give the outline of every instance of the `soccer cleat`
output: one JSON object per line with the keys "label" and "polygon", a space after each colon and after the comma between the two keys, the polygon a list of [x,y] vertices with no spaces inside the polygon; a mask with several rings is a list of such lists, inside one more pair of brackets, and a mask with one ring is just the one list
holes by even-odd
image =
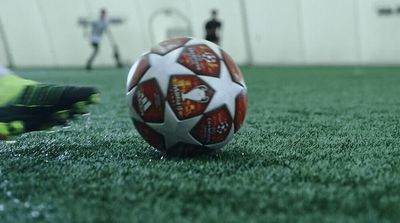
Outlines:
{"label": "soccer cleat", "polygon": [[50,128],[56,125],[61,125],[66,123],[68,119],[72,118],[76,114],[82,114],[87,113],[87,109],[88,105],[99,103],[99,93],[95,88],[89,87],[61,86],[56,85],[38,84],[34,83],[23,87],[16,96],[11,98],[6,102],[0,100],[0,140],[6,140],[25,132],[41,130]]}

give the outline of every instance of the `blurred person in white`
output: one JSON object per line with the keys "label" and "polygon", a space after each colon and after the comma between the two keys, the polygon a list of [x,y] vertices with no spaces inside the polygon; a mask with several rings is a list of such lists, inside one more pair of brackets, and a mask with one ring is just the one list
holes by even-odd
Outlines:
{"label": "blurred person in white", "polygon": [[106,32],[111,43],[112,42],[114,50],[114,57],[116,64],[117,67],[122,67],[122,63],[120,61],[118,50],[117,51],[116,45],[111,33],[108,28],[110,23],[108,19],[107,18],[107,12],[104,8],[100,10],[100,15],[99,19],[91,22],[91,28],[90,43],[93,49],[92,53],[87,62],[86,67],[87,70],[91,70],[93,62],[97,55],[99,50],[100,44],[102,40],[104,32],[105,34]]}

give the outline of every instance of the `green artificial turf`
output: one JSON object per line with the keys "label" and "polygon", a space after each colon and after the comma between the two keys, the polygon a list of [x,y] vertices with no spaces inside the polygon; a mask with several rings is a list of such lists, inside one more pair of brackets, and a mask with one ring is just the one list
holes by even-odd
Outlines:
{"label": "green artificial turf", "polygon": [[295,67],[279,68],[243,67],[248,89],[248,111],[245,125],[229,144],[214,156],[188,159],[164,159],[140,138],[129,119],[124,91],[127,70],[96,70],[89,72],[78,70],[19,70],[23,76],[45,82],[68,84],[95,85],[102,91],[102,104],[91,108],[91,115],[74,120],[68,128],[54,128],[52,132],[33,132],[17,137],[15,143],[0,142],[0,222],[174,222],[399,222],[400,215],[400,67]]}

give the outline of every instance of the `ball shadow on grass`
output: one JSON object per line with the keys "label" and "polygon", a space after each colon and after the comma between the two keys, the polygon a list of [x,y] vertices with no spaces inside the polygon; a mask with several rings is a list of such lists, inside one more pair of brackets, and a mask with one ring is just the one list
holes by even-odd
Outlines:
{"label": "ball shadow on grass", "polygon": [[[231,148],[225,147],[221,149],[211,149],[201,146],[190,146],[179,144],[166,151],[160,151],[153,148],[153,149],[142,154],[150,155],[152,159],[158,159],[179,160],[192,160],[211,161],[234,162],[243,162],[243,160],[250,160],[257,159],[258,155],[248,151],[245,153],[241,152],[244,150],[238,150],[238,148]],[[149,148],[143,148],[147,150]]]}
{"label": "ball shadow on grass", "polygon": [[207,148],[208,147],[200,146],[190,145],[182,143],[178,143],[178,144],[172,147],[165,151],[162,151],[162,155],[166,158],[195,158],[211,158],[215,156],[216,152],[216,150]]}

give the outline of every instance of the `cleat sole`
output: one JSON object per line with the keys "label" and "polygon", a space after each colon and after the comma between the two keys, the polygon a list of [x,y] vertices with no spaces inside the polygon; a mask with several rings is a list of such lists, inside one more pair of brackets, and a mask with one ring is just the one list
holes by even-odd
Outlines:
{"label": "cleat sole", "polygon": [[54,120],[61,123],[65,123],[68,119],[70,116],[70,111],[68,110],[60,110],[62,111],[58,111],[52,115],[53,120]]}
{"label": "cleat sole", "polygon": [[87,104],[87,102],[85,101],[79,101],[81,102],[77,102],[72,106],[72,110],[74,114],[81,114],[86,113],[85,108]]}
{"label": "cleat sole", "polygon": [[98,94],[94,94],[90,96],[88,102],[88,104],[96,104],[100,103],[100,95]]}
{"label": "cleat sole", "polygon": [[9,131],[8,130],[8,126],[7,128],[8,123],[0,123],[0,139],[2,140],[6,140],[10,135]]}
{"label": "cleat sole", "polygon": [[21,121],[14,121],[8,123],[0,122],[0,140],[8,140],[12,138],[14,136],[16,136],[25,132],[25,130],[24,123]]}
{"label": "cleat sole", "polygon": [[9,123],[8,124],[9,130],[11,135],[18,135],[24,133],[25,131],[24,125],[22,121],[14,121]]}
{"label": "cleat sole", "polygon": [[80,101],[73,104],[72,109],[72,114],[86,114],[87,112],[86,107],[87,109],[88,105],[94,104],[98,104],[100,101],[100,99],[99,94],[92,94],[87,101]]}

